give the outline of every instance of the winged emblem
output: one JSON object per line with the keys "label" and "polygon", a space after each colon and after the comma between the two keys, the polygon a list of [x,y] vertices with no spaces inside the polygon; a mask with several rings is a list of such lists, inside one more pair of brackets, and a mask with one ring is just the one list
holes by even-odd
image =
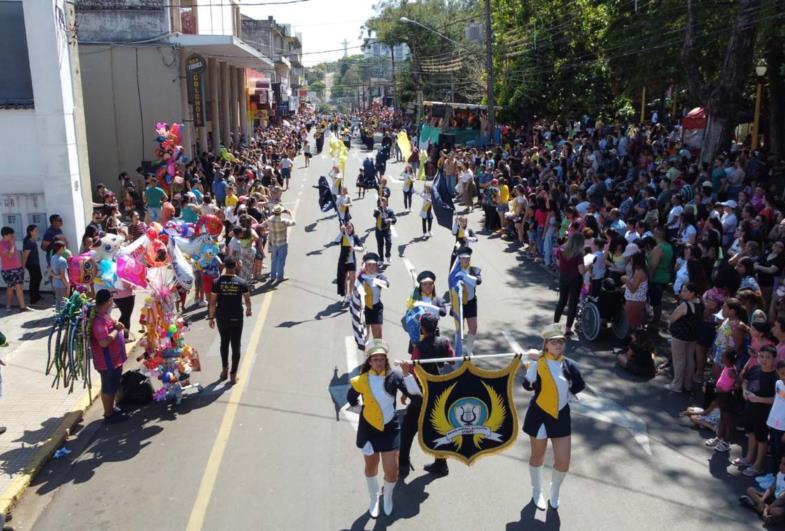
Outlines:
{"label": "winged emblem", "polygon": [[[447,402],[451,393],[458,383],[454,383],[443,392],[435,401],[430,420],[434,430],[442,436],[446,436],[453,428],[447,416]],[[458,435],[451,440],[455,446],[456,451],[460,450],[463,443],[463,435]]]}
{"label": "winged emblem", "polygon": [[[506,414],[506,409],[502,397],[491,387],[484,382],[482,384],[488,393],[490,400],[490,413],[485,425],[491,432],[495,432],[499,431],[503,424]],[[479,450],[481,442],[486,438],[482,433],[477,433],[473,435],[473,443]]]}

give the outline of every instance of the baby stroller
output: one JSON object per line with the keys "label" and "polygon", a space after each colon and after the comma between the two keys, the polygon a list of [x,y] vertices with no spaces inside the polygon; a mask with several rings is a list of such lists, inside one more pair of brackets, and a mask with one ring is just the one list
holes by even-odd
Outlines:
{"label": "baby stroller", "polygon": [[610,324],[611,330],[619,340],[627,337],[629,328],[624,308],[625,301],[623,291],[613,278],[604,278],[599,292],[596,296],[588,295],[580,302],[577,319],[577,330],[579,334],[589,341],[595,340],[606,324]]}

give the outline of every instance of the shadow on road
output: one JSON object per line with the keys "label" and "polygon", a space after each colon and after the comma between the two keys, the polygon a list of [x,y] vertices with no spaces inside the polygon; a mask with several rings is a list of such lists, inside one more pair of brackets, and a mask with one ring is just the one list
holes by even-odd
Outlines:
{"label": "shadow on road", "polygon": [[[406,484],[399,483],[393,494],[394,510],[393,515],[387,518],[382,511],[372,527],[373,531],[384,530],[397,521],[416,517],[420,512],[420,508],[430,495],[425,491],[425,487],[435,480],[435,476],[425,473]],[[349,530],[354,531],[365,530],[371,516],[366,511],[353,522]]]}
{"label": "shadow on road", "polygon": [[560,529],[561,523],[558,511],[548,507],[545,514],[546,518],[544,522],[536,518],[537,510],[532,500],[522,509],[520,520],[516,522],[510,522],[505,526],[506,531],[525,530],[539,529],[548,530],[556,530]]}
{"label": "shadow on road", "polygon": [[152,443],[152,438],[162,433],[165,429],[162,423],[176,420],[178,416],[186,414],[193,410],[206,407],[219,399],[231,387],[214,382],[205,387],[201,393],[186,396],[180,405],[176,405],[171,401],[151,404],[132,412],[128,421],[124,423],[109,425],[103,422],[103,419],[95,420],[84,426],[78,425],[75,435],[67,444],[72,453],[64,459],[50,461],[41,472],[37,474],[31,486],[40,495],[46,494],[64,485],[85,483],[95,475],[96,469],[106,463],[126,461],[134,458]]}

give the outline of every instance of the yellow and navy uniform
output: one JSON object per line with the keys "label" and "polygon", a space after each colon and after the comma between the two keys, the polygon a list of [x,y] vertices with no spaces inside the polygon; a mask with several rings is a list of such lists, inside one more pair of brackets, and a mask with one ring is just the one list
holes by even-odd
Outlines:
{"label": "yellow and navy uniform", "polygon": [[362,396],[363,405],[357,432],[356,444],[358,448],[374,452],[382,452],[396,450],[400,447],[400,428],[397,416],[395,412],[396,396],[398,391],[409,397],[404,381],[403,374],[397,370],[390,370],[380,373],[371,369],[351,379],[351,387],[347,393],[347,402],[352,406],[356,406],[359,402],[359,397]]}
{"label": "yellow and navy uniform", "polygon": [[337,267],[337,290],[339,296],[346,296],[345,280],[348,271],[356,271],[357,267],[355,252],[358,248],[362,248],[362,242],[356,234],[348,235],[342,232],[338,236],[335,241],[340,244],[340,249]]}
{"label": "yellow and navy uniform", "polygon": [[529,363],[523,385],[525,389],[534,391],[534,395],[531,401],[524,420],[523,431],[533,437],[540,439],[565,437],[571,435],[571,421],[569,403],[569,393],[576,395],[586,387],[577,364],[573,361],[563,356],[556,357],[546,352],[538,361]]}
{"label": "yellow and navy uniform", "polygon": [[365,325],[383,325],[383,305],[381,301],[381,288],[379,284],[389,287],[389,280],[382,274],[377,274],[373,275],[365,274],[358,279],[365,293],[363,301]]}
{"label": "yellow and navy uniform", "polygon": [[423,219],[433,219],[433,209],[432,196],[430,193],[422,192],[421,191],[420,195],[423,201],[419,216]]}

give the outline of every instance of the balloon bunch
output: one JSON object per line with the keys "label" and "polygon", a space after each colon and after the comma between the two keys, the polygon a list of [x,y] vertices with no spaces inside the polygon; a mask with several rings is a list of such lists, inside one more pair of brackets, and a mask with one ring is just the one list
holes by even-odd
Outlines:
{"label": "balloon bunch", "polygon": [[[157,273],[150,276],[150,286],[153,291],[153,296],[147,298],[140,317],[140,322],[146,334],[139,344],[144,349],[143,364],[145,372],[148,376],[157,378],[163,385],[154,395],[154,399],[159,401],[175,398],[179,400],[193,370],[201,370],[197,351],[185,343],[184,332],[188,329],[185,321],[174,313],[174,292],[168,288],[166,275]],[[176,253],[180,252],[172,242],[170,246]]]}
{"label": "balloon bunch", "polygon": [[69,298],[64,300],[62,307],[57,313],[48,338],[48,353],[45,374],[49,375],[54,369],[55,374],[52,387],[59,387],[60,382],[72,392],[76,381],[82,378],[84,387],[91,387],[90,370],[90,357],[89,352],[90,346],[88,318],[93,305],[86,293],[77,290]]}
{"label": "balloon bunch", "polygon": [[156,170],[156,177],[162,188],[168,191],[171,185],[177,178],[183,179],[178,173],[177,164],[185,164],[188,158],[183,154],[182,141],[182,129],[186,126],[183,124],[175,123],[169,124],[162,122],[157,122],[155,129],[157,136],[155,141],[159,144],[155,149],[154,153],[157,160],[153,166]]}

